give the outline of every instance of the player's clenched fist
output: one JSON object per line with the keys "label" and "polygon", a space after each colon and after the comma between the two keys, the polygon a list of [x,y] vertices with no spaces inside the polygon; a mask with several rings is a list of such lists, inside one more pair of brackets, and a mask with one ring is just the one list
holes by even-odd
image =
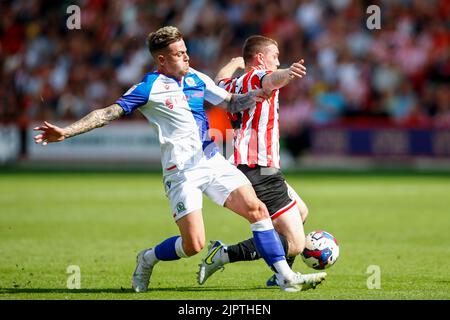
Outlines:
{"label": "player's clenched fist", "polygon": [[306,75],[306,67],[303,65],[304,61],[302,58],[301,60],[292,64],[289,69],[289,76],[291,79],[296,78],[301,78]]}

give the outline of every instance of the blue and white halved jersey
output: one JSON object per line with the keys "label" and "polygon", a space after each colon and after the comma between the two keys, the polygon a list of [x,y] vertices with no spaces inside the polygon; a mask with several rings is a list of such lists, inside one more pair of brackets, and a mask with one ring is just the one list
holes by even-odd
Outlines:
{"label": "blue and white halved jersey", "polygon": [[164,175],[174,169],[182,170],[197,164],[203,157],[210,158],[218,152],[218,148],[208,135],[209,125],[204,109],[204,100],[216,105],[224,101],[229,93],[215,84],[211,78],[202,73],[190,68],[188,73],[180,80],[155,72],[146,74],[141,82],[133,86],[119,99],[115,102],[122,107],[127,115],[136,109],[140,110],[157,132],[161,148],[161,159]]}

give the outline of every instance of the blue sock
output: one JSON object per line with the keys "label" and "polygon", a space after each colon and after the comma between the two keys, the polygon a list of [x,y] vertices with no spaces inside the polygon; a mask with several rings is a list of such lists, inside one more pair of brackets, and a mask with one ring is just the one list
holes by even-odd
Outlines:
{"label": "blue sock", "polygon": [[158,260],[167,261],[177,260],[181,258],[177,255],[176,246],[176,242],[179,237],[180,239],[180,236],[174,236],[172,237],[167,239],[162,242],[155,247],[155,253],[156,257]]}
{"label": "blue sock", "polygon": [[270,218],[265,220],[259,221],[251,225],[254,240],[256,248],[261,256],[270,267],[273,267],[274,263],[280,261],[285,260],[285,253],[282,244],[278,235],[274,229],[272,224]]}

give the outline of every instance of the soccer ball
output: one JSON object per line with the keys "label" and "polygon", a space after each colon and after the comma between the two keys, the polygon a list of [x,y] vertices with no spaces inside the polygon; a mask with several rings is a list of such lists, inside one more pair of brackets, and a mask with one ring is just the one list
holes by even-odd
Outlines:
{"label": "soccer ball", "polygon": [[339,256],[339,246],[337,240],[329,233],[321,230],[317,230],[309,233],[306,237],[305,244],[305,248],[301,255],[303,260],[307,266],[317,270],[322,270],[331,267],[337,260]]}

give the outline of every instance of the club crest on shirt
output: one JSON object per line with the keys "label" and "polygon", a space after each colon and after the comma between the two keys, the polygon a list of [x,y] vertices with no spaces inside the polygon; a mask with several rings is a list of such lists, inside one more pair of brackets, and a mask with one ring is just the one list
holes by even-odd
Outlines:
{"label": "club crest on shirt", "polygon": [[196,84],[195,80],[191,77],[189,77],[185,78],[186,85],[187,84],[190,86],[195,86]]}
{"label": "club crest on shirt", "polygon": [[183,202],[179,202],[176,207],[176,208],[178,212],[179,213],[180,213],[186,210],[185,206]]}

